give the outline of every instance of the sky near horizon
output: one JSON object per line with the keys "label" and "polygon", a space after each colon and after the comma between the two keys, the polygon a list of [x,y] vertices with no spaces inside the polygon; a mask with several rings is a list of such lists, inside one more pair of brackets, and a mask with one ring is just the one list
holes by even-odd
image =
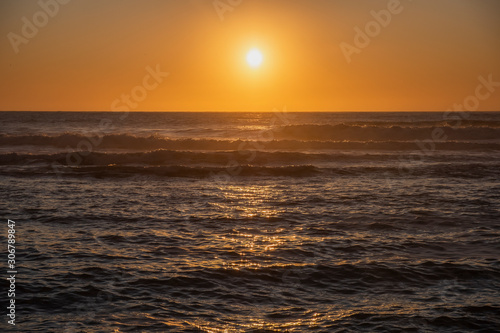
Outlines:
{"label": "sky near horizon", "polygon": [[[500,1],[491,0],[242,0],[1,0],[0,5],[0,74],[1,79],[0,110],[121,111],[271,111],[285,106],[291,111],[442,111],[462,105],[471,110],[500,110]],[[247,64],[246,55],[252,49],[258,49],[263,57],[262,65],[256,69]]]}

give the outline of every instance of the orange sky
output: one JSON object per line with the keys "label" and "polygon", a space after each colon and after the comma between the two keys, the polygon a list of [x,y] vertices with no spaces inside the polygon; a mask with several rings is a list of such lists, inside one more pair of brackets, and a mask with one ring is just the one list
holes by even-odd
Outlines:
{"label": "orange sky", "polygon": [[[478,77],[500,83],[500,5],[498,0],[379,0],[362,1],[340,0],[242,0],[234,7],[229,4],[239,0],[219,0],[217,11],[212,0],[50,0],[1,0],[0,5],[0,30],[2,37],[0,52],[0,110],[91,110],[108,111],[113,109],[183,111],[268,111],[286,106],[289,111],[408,110],[445,110],[475,95],[481,82]],[[473,107],[479,110],[500,110],[500,85],[485,89],[479,104]],[[245,60],[245,54],[253,47],[260,49],[266,59],[259,69],[250,69]],[[370,38],[355,41],[355,26],[364,31],[368,23]],[[377,12],[384,24],[376,22],[372,11]],[[155,81],[149,72],[160,71]],[[39,31],[29,30],[31,24]]]}

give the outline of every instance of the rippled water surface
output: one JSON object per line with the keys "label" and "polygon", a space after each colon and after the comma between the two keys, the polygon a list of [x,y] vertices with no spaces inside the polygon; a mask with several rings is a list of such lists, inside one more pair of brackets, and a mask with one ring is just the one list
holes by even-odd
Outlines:
{"label": "rippled water surface", "polygon": [[[500,332],[500,113],[477,113],[467,118],[445,119],[444,114],[139,114],[121,115],[102,113],[91,114],[2,113],[0,140],[0,211],[3,219],[15,219],[18,251],[17,332]],[[99,130],[103,118],[110,127]],[[0,328],[12,330],[3,319]],[[3,291],[0,302],[8,304]],[[7,239],[2,232],[0,239],[4,245]],[[438,130],[441,140],[433,139]]]}

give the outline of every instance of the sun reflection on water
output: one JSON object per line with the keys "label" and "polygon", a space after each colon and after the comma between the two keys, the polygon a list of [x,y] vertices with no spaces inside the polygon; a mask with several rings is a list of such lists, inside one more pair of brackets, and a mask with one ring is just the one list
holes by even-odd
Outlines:
{"label": "sun reflection on water", "polygon": [[215,204],[227,217],[236,218],[272,218],[280,216],[281,211],[272,206],[271,203],[279,197],[281,191],[277,190],[270,186],[263,186],[249,185],[247,186],[233,186],[221,187],[220,189],[223,196],[223,203]]}
{"label": "sun reflection on water", "polygon": [[[203,323],[191,324],[202,332],[213,333],[225,333],[248,332],[258,332],[262,331],[269,332],[291,332],[301,328],[302,327],[313,327],[319,323],[320,319],[324,320],[324,316],[319,313],[310,313],[308,318],[300,319],[296,319],[292,321],[287,321],[273,322],[268,319],[258,318],[250,318],[248,323],[240,323],[237,327],[228,325],[221,327],[216,327]],[[344,313],[337,316],[339,319],[346,316],[348,314]]]}
{"label": "sun reflection on water", "polygon": [[245,224],[239,224],[229,232],[218,236],[220,242],[240,256],[239,260],[228,260],[224,262],[224,268],[229,269],[259,269],[283,264],[276,260],[275,252],[294,242],[297,238],[280,223],[276,223],[286,212],[286,208],[277,208],[276,203],[283,196],[282,189],[271,186],[243,185],[231,185],[219,188],[222,201],[214,205],[218,210],[218,214],[222,215],[227,221],[235,220],[239,221],[244,220]]}

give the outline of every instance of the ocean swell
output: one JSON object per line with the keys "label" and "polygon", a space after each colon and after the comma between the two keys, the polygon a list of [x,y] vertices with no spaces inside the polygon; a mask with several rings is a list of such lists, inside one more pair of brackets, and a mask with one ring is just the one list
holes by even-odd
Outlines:
{"label": "ocean swell", "polygon": [[[0,135],[0,147],[40,146],[53,147],[65,150],[86,150],[90,151],[104,149],[141,150],[155,150],[159,149],[174,150],[299,150],[418,150],[417,141],[425,142],[432,139],[432,132],[429,128],[421,131],[417,135],[398,130],[391,130],[383,135],[384,130],[380,130],[381,135],[364,135],[362,131],[356,135],[349,132],[341,133],[333,131],[330,125],[323,127],[298,126],[282,128],[268,136],[271,140],[247,139],[228,140],[206,139],[173,139],[157,136],[139,136],[127,134],[118,134],[99,136],[88,136],[72,133],[51,136],[45,135]],[[476,130],[483,134],[474,133],[461,138],[455,135],[444,141],[435,142],[437,150],[500,150],[500,132],[491,129],[484,132]],[[480,139],[489,141],[476,141]]]}

